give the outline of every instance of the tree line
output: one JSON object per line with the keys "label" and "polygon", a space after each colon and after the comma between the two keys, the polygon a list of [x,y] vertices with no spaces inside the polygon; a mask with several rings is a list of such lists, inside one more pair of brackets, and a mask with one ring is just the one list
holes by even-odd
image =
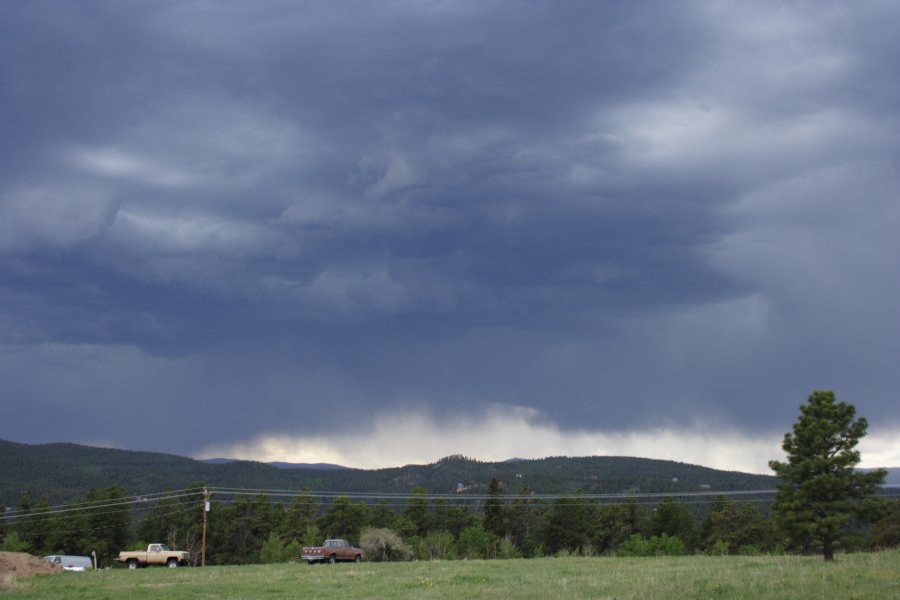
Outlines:
{"label": "tree line", "polygon": [[773,476],[723,471],[678,462],[630,457],[558,457],[506,462],[483,462],[460,455],[449,456],[430,464],[368,470],[344,468],[277,468],[273,465],[245,461],[210,463],[164,454],[64,444],[28,445],[0,440],[0,505],[14,506],[23,491],[29,491],[35,499],[46,494],[53,505],[82,498],[92,489],[121,486],[133,495],[149,490],[181,489],[199,481],[238,488],[296,490],[305,488],[343,493],[378,493],[405,494],[415,487],[423,487],[433,492],[451,493],[461,486],[469,493],[484,493],[491,478],[522,484],[546,494],[572,494],[581,489],[590,494],[633,493],[667,493],[674,494],[708,488],[725,491],[771,489],[777,483]]}
{"label": "tree line", "polygon": [[[353,501],[350,496],[324,497],[304,489],[285,502],[273,502],[266,493],[243,493],[225,488],[215,494],[208,518],[206,564],[242,564],[298,560],[303,545],[320,545],[325,538],[341,537],[361,546],[369,560],[526,558],[559,555],[651,555],[819,552],[829,561],[836,552],[900,546],[900,500],[876,496],[885,472],[861,473],[854,468],[860,460],[856,445],[867,429],[866,419],[856,419],[854,406],[836,401],[833,392],[814,392],[801,408],[801,416],[784,441],[788,462],[771,461],[781,483],[771,505],[734,500],[722,495],[703,505],[687,494],[646,502],[647,495],[613,503],[583,492],[553,497],[535,495],[525,487],[514,493],[496,477],[489,480],[486,496],[431,496],[423,486],[413,489],[403,500]],[[199,557],[205,486],[198,482],[186,489],[135,500],[119,486],[90,491],[84,499],[51,508],[45,497],[37,501],[24,492],[7,519],[0,510],[0,543],[4,550],[46,554],[97,554],[100,564],[109,565],[120,550],[142,548],[152,542],[164,542]]]}
{"label": "tree line", "polygon": [[[411,492],[402,506],[394,507],[386,501],[368,503],[341,496],[327,502],[305,489],[287,502],[273,502],[265,493],[233,495],[228,501],[212,500],[208,521],[207,564],[245,564],[299,560],[302,545],[320,545],[325,538],[343,537],[364,548],[368,560],[512,558],[560,555],[620,555],[742,554],[819,551],[816,543],[779,524],[778,518],[764,515],[755,504],[719,496],[700,511],[680,498],[667,497],[652,506],[634,499],[609,504],[581,494],[546,500],[523,490],[515,495],[506,494],[501,481],[491,480],[487,499],[475,506],[430,497],[422,487]],[[147,543],[164,542],[190,553],[199,560],[204,486],[198,483],[186,492],[153,501],[149,508],[135,509],[123,489],[114,487],[93,491],[81,502],[71,503],[67,512],[49,513],[45,499],[35,502],[26,494],[15,507],[16,519],[4,521],[0,530],[3,549],[37,554],[96,554],[101,564],[110,565],[120,550],[145,548]],[[894,500],[890,509],[870,527],[849,523],[840,546],[841,550],[859,550],[900,546],[900,501]]]}

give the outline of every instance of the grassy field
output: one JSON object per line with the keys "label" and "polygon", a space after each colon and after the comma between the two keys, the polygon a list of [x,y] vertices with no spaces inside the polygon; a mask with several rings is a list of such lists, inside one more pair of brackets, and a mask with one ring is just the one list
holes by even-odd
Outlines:
{"label": "grassy field", "polygon": [[288,598],[330,599],[340,598],[427,599],[493,598],[500,600],[527,598],[546,600],[552,598],[625,598],[658,599],[711,598],[858,599],[900,598],[900,552],[841,555],[832,565],[814,557],[714,557],[700,556],[669,558],[558,558],[522,560],[467,561],[321,565],[294,564],[168,569],[160,567],[135,571],[116,569],[90,573],[67,573],[8,581],[0,592],[5,599],[121,599]]}

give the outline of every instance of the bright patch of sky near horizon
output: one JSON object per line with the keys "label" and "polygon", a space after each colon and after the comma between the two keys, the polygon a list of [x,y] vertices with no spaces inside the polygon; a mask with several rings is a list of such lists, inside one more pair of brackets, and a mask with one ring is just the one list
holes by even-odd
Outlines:
{"label": "bright patch of sky near horizon", "polygon": [[[445,457],[465,452],[487,462],[501,462],[511,458],[534,459],[552,456],[635,456],[694,464],[720,469],[772,475],[768,465],[769,460],[785,460],[780,436],[750,437],[737,430],[724,430],[699,424],[691,428],[657,429],[638,432],[564,431],[551,424],[538,422],[536,411],[506,406],[494,406],[479,420],[463,418],[440,424],[423,414],[403,414],[377,420],[363,431],[301,436],[267,435],[235,444],[212,445],[195,454],[198,459],[222,458],[303,464],[333,464],[362,469],[380,469],[412,464],[433,463]],[[859,467],[866,468],[900,464],[900,454],[895,442],[900,431],[876,429],[859,445],[864,458]]]}
{"label": "bright patch of sky near horizon", "polygon": [[[238,457],[382,466],[434,460],[455,452],[487,459],[560,454],[632,454],[763,472],[812,389],[833,389],[871,422],[863,457],[866,466],[899,464],[900,314],[900,84],[894,70],[900,56],[900,6],[891,2],[579,2],[241,3],[157,0],[139,3],[37,1],[0,4],[0,409],[0,438],[24,442],[71,441],[202,456],[220,449]],[[369,462],[344,455],[334,441],[362,440]]]}

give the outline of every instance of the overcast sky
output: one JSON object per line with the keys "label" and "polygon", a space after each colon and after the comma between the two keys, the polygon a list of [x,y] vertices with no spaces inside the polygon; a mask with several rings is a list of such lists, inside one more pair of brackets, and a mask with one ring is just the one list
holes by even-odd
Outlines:
{"label": "overcast sky", "polygon": [[321,1],[0,1],[0,438],[29,443],[65,441],[172,453],[375,467],[430,462],[455,452],[486,460],[554,455],[634,454],[764,473],[811,390],[832,389],[871,422],[862,458],[865,465],[900,465],[900,47],[898,2]]}

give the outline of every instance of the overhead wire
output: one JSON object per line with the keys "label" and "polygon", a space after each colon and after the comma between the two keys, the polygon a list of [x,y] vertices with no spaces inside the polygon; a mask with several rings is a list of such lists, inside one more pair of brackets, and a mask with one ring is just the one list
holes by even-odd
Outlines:
{"label": "overhead wire", "polygon": [[[596,494],[578,493],[500,495],[455,493],[451,494],[415,494],[395,492],[370,492],[293,490],[206,486],[211,494],[225,497],[214,502],[223,506],[236,506],[240,501],[238,497],[265,496],[267,500],[271,498],[307,498],[319,505],[341,498],[353,499],[372,507],[380,505],[393,509],[409,507],[411,501],[419,500],[432,503],[429,509],[435,509],[434,503],[443,501],[446,507],[478,507],[490,500],[500,500],[499,506],[510,509],[542,503],[550,503],[554,506],[568,506],[583,505],[585,501],[593,501],[599,506],[630,503],[640,506],[655,506],[668,497],[688,505],[714,504],[721,498],[733,499],[745,503],[772,503],[777,490],[714,490],[695,492],[611,493]],[[37,509],[18,509],[0,514],[0,520],[14,526],[61,520],[74,513],[89,517],[119,513],[122,508],[131,506],[131,513],[149,511],[158,507],[160,502],[177,501],[178,508],[164,514],[186,511],[195,496],[198,503],[202,501],[201,489],[186,488],[181,490],[143,494],[112,500],[102,500],[59,505]],[[900,498],[900,489],[896,486],[884,486],[881,498]],[[120,508],[97,513],[97,509]]]}
{"label": "overhead wire", "polygon": [[[255,488],[240,488],[211,486],[207,488],[212,492],[227,495],[257,495],[262,494],[273,497],[295,497],[308,495],[315,498],[331,498],[346,497],[364,500],[369,499],[407,499],[414,498],[430,500],[447,499],[485,500],[498,497],[488,494],[448,493],[428,494],[420,494],[405,492],[365,492],[343,491],[286,490]],[[501,498],[513,499],[520,498],[554,500],[560,498],[604,499],[615,500],[627,500],[631,498],[645,498],[729,496],[767,494],[772,495],[778,492],[774,488],[764,490],[737,490],[690,492],[619,493],[576,493],[538,494],[501,495]]]}
{"label": "overhead wire", "polygon": [[159,496],[155,498],[139,497],[131,497],[119,499],[112,501],[107,500],[95,503],[88,503],[76,506],[62,505],[52,507],[32,509],[20,509],[0,514],[0,517],[10,523],[18,523],[34,521],[34,518],[42,518],[46,517],[55,518],[54,515],[78,512],[88,512],[96,509],[139,504],[144,504],[152,508],[152,504],[165,500],[197,495],[193,492],[188,493],[172,494],[165,496]]}
{"label": "overhead wire", "polygon": [[[106,524],[102,525],[84,528],[84,527],[76,529],[62,528],[52,530],[36,532],[17,532],[20,537],[26,537],[31,538],[45,536],[49,536],[58,533],[83,533],[91,531],[95,531],[108,528],[115,526],[115,524]],[[159,516],[166,516],[182,512],[180,509],[163,513]]]}
{"label": "overhead wire", "polygon": [[[58,505],[45,507],[33,507],[26,509],[18,509],[14,508],[5,512],[6,516],[14,515],[21,512],[26,512],[30,514],[37,512],[53,511],[59,509],[76,509],[82,507],[89,507],[93,505],[108,503],[110,498],[91,501],[86,501],[71,503],[66,503]],[[161,495],[167,497],[176,494],[187,495],[194,493],[201,493],[203,489],[189,488],[185,488],[180,490],[169,490],[169,491],[127,496],[115,500],[128,500],[136,502],[149,502],[158,500]]]}
{"label": "overhead wire", "polygon": [[[11,524],[18,526],[24,524],[28,524],[47,521],[57,521],[63,519],[82,516],[93,517],[104,515],[119,514],[122,512],[122,508],[115,510],[100,512],[93,512],[99,508],[107,508],[111,506],[125,506],[129,503],[122,503],[86,508],[80,508],[71,510],[62,510],[50,512],[30,513],[26,513],[8,521]],[[131,512],[151,511],[159,506],[158,504],[147,504],[143,506],[137,506],[131,509]],[[182,506],[187,507],[190,503],[183,500],[175,504]],[[167,500],[171,498],[177,498],[178,496],[164,497],[163,500]]]}

